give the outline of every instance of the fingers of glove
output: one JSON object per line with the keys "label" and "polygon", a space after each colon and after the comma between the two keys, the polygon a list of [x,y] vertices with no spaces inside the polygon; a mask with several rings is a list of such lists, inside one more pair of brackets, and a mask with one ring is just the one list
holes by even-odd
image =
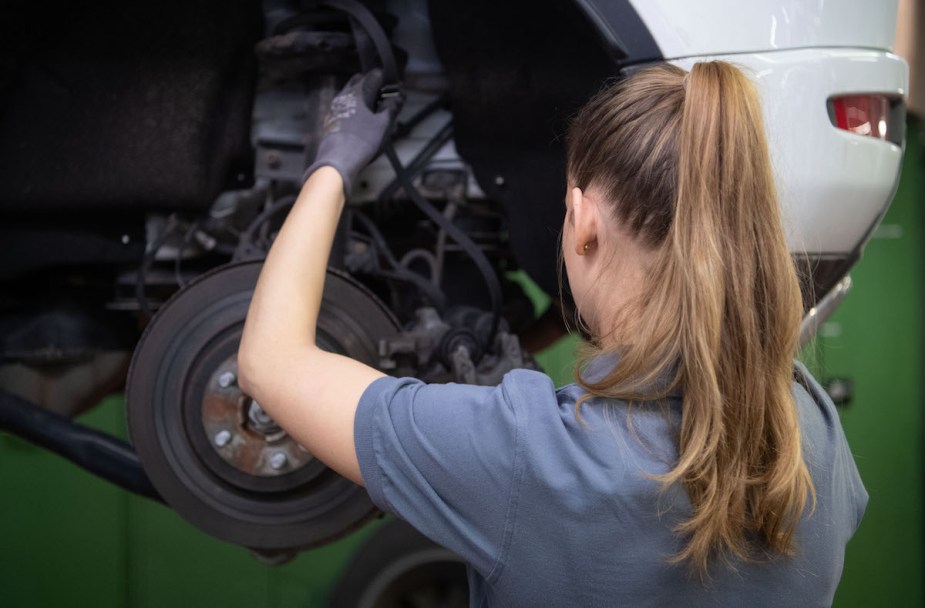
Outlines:
{"label": "fingers of glove", "polygon": [[384,138],[390,126],[394,113],[392,109],[388,108],[383,108],[373,116],[371,121],[378,136],[380,141]]}
{"label": "fingers of glove", "polygon": [[356,88],[357,84],[363,79],[364,75],[361,73],[354,73],[341,90],[341,94],[350,91]]}
{"label": "fingers of glove", "polygon": [[341,93],[332,100],[331,105],[324,121],[324,129],[325,133],[336,133],[340,131],[343,121],[353,116],[357,113],[357,98],[353,93]]}
{"label": "fingers of glove", "polygon": [[378,114],[385,113],[392,119],[396,117],[400,110],[402,105],[402,99],[398,96],[392,96],[382,100],[382,101],[379,105],[380,110],[379,110]]}
{"label": "fingers of glove", "polygon": [[340,130],[340,122],[353,116],[358,113],[372,113],[375,108],[377,98],[382,85],[382,71],[377,68],[365,74],[355,74],[338,94],[332,100],[330,109],[325,119],[325,132],[336,132]]}
{"label": "fingers of glove", "polygon": [[376,102],[383,83],[382,69],[376,68],[363,75],[360,85],[362,89],[362,97],[367,107],[372,110],[376,110]]}
{"label": "fingers of glove", "polygon": [[353,75],[335,98],[346,98],[361,99],[370,110],[375,110],[377,98],[382,87],[383,78],[381,69],[377,68],[365,74],[358,73]]}

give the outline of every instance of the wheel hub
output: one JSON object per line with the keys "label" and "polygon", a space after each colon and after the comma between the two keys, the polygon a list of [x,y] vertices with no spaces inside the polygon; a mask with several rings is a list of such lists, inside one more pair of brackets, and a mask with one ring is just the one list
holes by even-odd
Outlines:
{"label": "wheel hub", "polygon": [[286,433],[263,409],[258,402],[242,392],[237,384],[237,369],[233,358],[227,358],[209,378],[202,400],[202,427],[215,452],[225,463],[244,473],[262,477],[277,477],[292,473],[314,462],[312,454]]}

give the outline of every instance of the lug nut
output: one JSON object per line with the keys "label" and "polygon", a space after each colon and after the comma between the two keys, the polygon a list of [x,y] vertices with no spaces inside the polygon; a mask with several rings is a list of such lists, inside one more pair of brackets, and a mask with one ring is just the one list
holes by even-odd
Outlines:
{"label": "lug nut", "polygon": [[226,430],[222,430],[214,436],[213,440],[216,446],[221,448],[227,445],[230,441],[232,437],[230,432]]}
{"label": "lug nut", "polygon": [[226,371],[220,375],[218,379],[218,383],[221,388],[227,388],[233,384],[236,380],[236,375],[230,371]]}
{"label": "lug nut", "polygon": [[281,453],[276,453],[271,456],[270,461],[270,466],[275,470],[281,470],[287,463],[287,458],[285,454]]}

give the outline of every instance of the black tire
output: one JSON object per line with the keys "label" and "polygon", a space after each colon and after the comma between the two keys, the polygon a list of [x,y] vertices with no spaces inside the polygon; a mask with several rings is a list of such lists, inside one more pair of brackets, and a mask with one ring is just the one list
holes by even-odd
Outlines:
{"label": "black tire", "polygon": [[403,521],[393,519],[377,530],[355,554],[332,593],[328,604],[329,608],[467,608],[469,604],[468,582],[465,564],[457,555],[433,542]]}

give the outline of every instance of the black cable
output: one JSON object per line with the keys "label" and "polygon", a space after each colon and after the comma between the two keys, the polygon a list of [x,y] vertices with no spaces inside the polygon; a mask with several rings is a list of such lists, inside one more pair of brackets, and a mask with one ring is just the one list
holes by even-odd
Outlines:
{"label": "black cable", "polygon": [[233,255],[234,260],[241,260],[248,253],[248,249],[251,244],[255,233],[270,219],[280,211],[287,207],[291,207],[295,202],[297,196],[291,195],[282,198],[276,201],[255,217],[240,235],[238,244]]}
{"label": "black cable", "polygon": [[438,286],[400,264],[389,247],[384,237],[372,220],[361,212],[353,210],[350,217],[358,219],[366,229],[376,248],[386,259],[392,270],[388,271],[379,270],[376,274],[389,278],[401,280],[412,283],[430,299],[435,308],[442,312],[447,308],[446,296]]}
{"label": "black cable", "polygon": [[[419,152],[404,169],[405,174],[411,181],[425,168],[433,157],[446,143],[452,139],[453,133],[453,126],[451,120],[435,134],[431,139]],[[381,202],[391,200],[402,186],[399,179],[398,174],[380,193],[378,200]]]}
{"label": "black cable", "polygon": [[354,20],[365,30],[377,53],[382,64],[383,80],[386,85],[396,85],[400,80],[401,76],[391,44],[381,25],[369,9],[357,0],[325,0],[324,4],[347,13]]}
{"label": "black cable", "polygon": [[389,279],[398,280],[410,283],[416,287],[430,300],[432,305],[442,314],[446,311],[447,307],[446,297],[436,286],[425,278],[414,272],[403,267],[399,267],[393,270],[380,270],[375,273],[378,276]]}
{"label": "black cable", "polygon": [[425,119],[441,108],[446,102],[447,98],[445,94],[441,95],[429,103],[419,110],[406,121],[398,122],[392,137],[395,140],[403,139],[406,136]]}
{"label": "black cable", "polygon": [[394,268],[400,265],[397,259],[394,255],[381,232],[372,220],[365,214],[357,210],[351,210],[351,217],[360,220],[367,232],[381,252],[388,261],[390,266]]}
{"label": "black cable", "polygon": [[499,279],[486,256],[471,239],[450,220],[443,215],[426,199],[418,192],[397,155],[391,141],[387,141],[384,146],[384,153],[392,165],[401,186],[417,207],[432,221],[439,226],[469,255],[484,278],[491,300],[493,317],[489,335],[488,348],[493,342],[498,330],[501,318],[502,296],[502,291]]}

